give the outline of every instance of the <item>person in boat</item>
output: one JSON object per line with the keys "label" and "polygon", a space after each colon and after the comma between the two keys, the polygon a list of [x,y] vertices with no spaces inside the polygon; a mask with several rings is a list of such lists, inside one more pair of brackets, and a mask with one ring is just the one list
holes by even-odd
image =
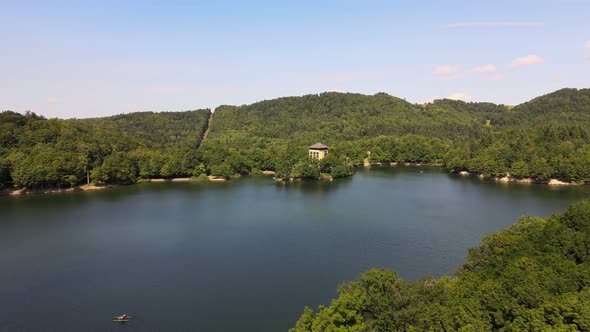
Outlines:
{"label": "person in boat", "polygon": [[129,317],[125,314],[122,315],[117,317],[118,320],[124,320],[128,318]]}

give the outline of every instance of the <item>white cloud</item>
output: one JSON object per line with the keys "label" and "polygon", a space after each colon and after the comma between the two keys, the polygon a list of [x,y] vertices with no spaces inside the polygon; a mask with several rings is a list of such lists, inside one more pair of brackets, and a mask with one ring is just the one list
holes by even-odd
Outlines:
{"label": "white cloud", "polygon": [[457,75],[461,71],[462,67],[461,65],[442,65],[434,68],[432,72],[433,75],[443,77],[453,77]]}
{"label": "white cloud", "polygon": [[48,97],[47,99],[47,103],[55,103],[59,102],[59,99],[55,97]]}
{"label": "white cloud", "polygon": [[541,64],[544,63],[544,59],[536,55],[531,54],[526,56],[517,58],[512,61],[512,65],[513,67],[527,65]]}
{"label": "white cloud", "polygon": [[463,92],[458,92],[445,97],[446,99],[459,100],[464,101],[468,101],[472,100],[472,97],[469,95]]}
{"label": "white cloud", "polygon": [[498,81],[503,79],[503,75],[499,73],[497,73],[493,75],[489,78],[494,81]]}
{"label": "white cloud", "polygon": [[482,21],[478,22],[460,22],[447,24],[446,27],[451,28],[477,27],[535,27],[542,26],[545,24],[542,22],[520,22],[516,21],[510,22],[491,22]]}
{"label": "white cloud", "polygon": [[471,72],[476,73],[493,73],[497,71],[497,68],[493,65],[490,64],[486,65],[473,68],[471,71]]}

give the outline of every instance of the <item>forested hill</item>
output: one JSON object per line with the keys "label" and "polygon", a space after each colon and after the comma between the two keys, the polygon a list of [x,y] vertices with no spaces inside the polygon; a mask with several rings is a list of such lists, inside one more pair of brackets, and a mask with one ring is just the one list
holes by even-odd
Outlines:
{"label": "forested hill", "polygon": [[[372,96],[348,93],[331,93],[274,99],[243,106],[221,106],[216,109],[209,136],[201,150],[203,161],[216,174],[248,173],[255,169],[275,170],[282,176],[293,175],[293,166],[311,171],[314,167],[305,161],[307,145],[319,142],[329,145],[333,157],[319,166],[322,172],[331,173],[331,167],[338,166],[337,176],[350,174],[349,165],[361,163],[366,159],[375,163],[405,162],[436,163],[457,171],[466,170],[493,176],[509,175],[518,178],[531,178],[539,183],[554,178],[569,181],[590,182],[590,109],[590,89],[562,89],[514,107],[485,103],[470,103],[445,99],[422,105],[409,103],[401,99],[381,93]],[[309,177],[317,177],[315,172],[302,172]]]}
{"label": "forested hill", "polygon": [[[249,173],[253,170],[274,170],[281,176],[318,178],[319,172],[328,173],[336,177],[350,175],[352,171],[351,166],[362,162],[368,156],[366,151],[371,151],[371,159],[376,162],[405,161],[417,161],[442,162],[442,158],[452,141],[467,138],[480,137],[486,114],[472,111],[473,105],[486,105],[486,112],[503,112],[508,109],[503,106],[490,107],[486,104],[468,104],[449,101],[441,101],[427,105],[412,104],[402,99],[381,93],[370,96],[360,94],[328,92],[322,94],[282,98],[241,106],[220,106],[215,110],[208,138],[203,144],[201,154],[206,165],[210,166],[213,175],[226,175],[236,173]],[[319,141],[330,146],[332,155],[317,166],[307,161],[307,146]]]}
{"label": "forested hill", "polygon": [[528,125],[541,125],[549,123],[577,123],[586,125],[590,124],[590,89],[562,89],[557,91],[534,99],[514,107],[513,112],[517,123],[525,123]]}
{"label": "forested hill", "polygon": [[184,176],[191,176],[197,159],[197,147],[210,115],[209,109],[196,111],[159,113],[146,112],[126,114],[102,118],[76,120],[46,119],[33,113],[21,114],[8,111],[0,113],[0,187],[11,188],[50,188],[69,187],[85,183],[88,175],[94,183],[132,183],[141,178]]}
{"label": "forested hill", "polygon": [[220,106],[215,111],[216,124],[211,127],[212,138],[235,134],[243,134],[251,137],[286,138],[305,141],[316,140],[340,142],[382,135],[394,135],[415,134],[443,138],[471,135],[489,120],[491,125],[498,127],[528,127],[542,125],[549,123],[566,124],[575,124],[590,123],[590,89],[562,89],[513,107],[483,102],[466,102],[455,100],[441,99],[422,105],[410,103],[402,99],[382,93],[371,95],[329,92],[299,97],[285,97],[242,106]]}
{"label": "forested hill", "polygon": [[[540,183],[553,178],[581,183],[590,182],[590,89],[562,89],[514,107],[485,103],[470,103],[445,99],[418,105],[383,93],[372,95],[328,92],[317,95],[280,98],[242,106],[221,106],[216,109],[208,136],[199,147],[199,141],[207,127],[210,110],[163,113],[142,112],[95,119],[72,120],[46,119],[34,114],[21,115],[13,112],[0,113],[0,186],[7,188],[39,188],[72,186],[85,182],[87,171],[94,183],[132,183],[142,179],[163,177],[248,174],[262,170],[276,171],[279,177],[319,178],[322,172],[337,177],[352,175],[352,166],[367,160],[372,163],[409,162],[439,164],[456,171],[464,170],[498,177],[529,178]],[[319,142],[330,145],[330,156],[321,162],[307,160],[307,146]]]}
{"label": "forested hill", "polygon": [[[288,139],[303,143],[322,141],[332,144],[343,141],[350,141],[382,135],[393,135],[416,134],[448,138],[473,132],[483,120],[482,115],[467,111],[462,107],[453,108],[442,102],[425,107],[382,93],[370,96],[360,94],[328,92],[317,95],[308,95],[300,97],[288,97],[265,101],[243,106],[220,106],[215,111],[215,124],[211,127],[210,138],[221,138],[227,135],[244,135],[250,137],[261,137],[277,139]],[[500,106],[494,110],[505,109]]]}
{"label": "forested hill", "polygon": [[207,119],[210,114],[209,110],[202,110],[198,111],[174,112],[153,113],[155,112],[137,112],[106,117],[76,120],[88,124],[96,129],[124,133],[139,140],[143,146],[149,147],[154,146],[185,146],[198,145],[202,135],[204,132]]}
{"label": "forested hill", "polygon": [[291,332],[332,331],[522,331],[590,331],[590,201],[582,201],[571,206],[566,213],[545,219],[524,216],[512,227],[484,238],[479,247],[469,250],[465,264],[456,273],[456,279],[447,276],[437,279],[429,277],[413,282],[405,282],[390,270],[372,270],[361,275],[358,281],[343,284],[338,289],[339,296],[327,307],[321,306],[316,313],[307,307]]}

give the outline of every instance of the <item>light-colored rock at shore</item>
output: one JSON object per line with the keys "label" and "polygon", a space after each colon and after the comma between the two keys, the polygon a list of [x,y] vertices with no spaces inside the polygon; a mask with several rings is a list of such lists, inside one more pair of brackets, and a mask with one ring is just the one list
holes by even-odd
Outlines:
{"label": "light-colored rock at shore", "polygon": [[221,182],[226,181],[228,180],[224,177],[220,176],[208,176],[209,181],[216,182]]}
{"label": "light-colored rock at shore", "polygon": [[79,187],[81,190],[86,191],[102,190],[103,189],[110,188],[113,186],[99,186],[91,184],[86,184],[88,185],[83,185]]}
{"label": "light-colored rock at shore", "polygon": [[190,182],[191,180],[191,178],[174,178],[170,180],[173,182]]}
{"label": "light-colored rock at shore", "polygon": [[15,196],[19,195],[40,194],[47,194],[62,193],[82,191],[91,191],[100,190],[113,187],[112,185],[98,186],[92,184],[83,185],[71,188],[63,188],[41,189],[22,189],[2,191],[1,190],[0,195],[8,195]]}
{"label": "light-colored rock at shore", "polygon": [[517,183],[524,184],[530,184],[534,183],[533,179],[531,178],[525,178],[523,179],[517,179],[513,180]]}
{"label": "light-colored rock at shore", "polygon": [[557,179],[550,179],[548,183],[548,185],[572,185],[572,183],[566,182],[561,181]]}
{"label": "light-colored rock at shore", "polygon": [[460,171],[458,174],[462,176],[469,176],[470,174],[469,172],[465,171]]}
{"label": "light-colored rock at shore", "polygon": [[264,175],[274,175],[277,173],[274,171],[265,170],[265,171],[260,172]]}

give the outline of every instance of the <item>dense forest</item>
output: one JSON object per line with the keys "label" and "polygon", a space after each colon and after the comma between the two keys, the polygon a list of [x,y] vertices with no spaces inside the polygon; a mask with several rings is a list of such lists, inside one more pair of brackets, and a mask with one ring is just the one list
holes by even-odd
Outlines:
{"label": "dense forest", "polygon": [[20,114],[8,111],[0,113],[0,186],[33,189],[70,187],[91,181],[95,183],[134,183],[141,179],[180,176],[191,176],[195,170],[197,147],[204,131],[210,114],[210,110],[161,113],[144,112],[93,119],[46,119],[33,113]]}
{"label": "dense forest", "polygon": [[[416,104],[382,93],[371,95],[329,92],[316,95],[280,98],[242,106],[218,106],[208,128],[209,110],[163,113],[142,112],[95,119],[46,119],[33,113],[20,114],[8,111],[0,113],[0,188],[27,188],[70,187],[90,181],[96,183],[132,183],[146,179],[213,175],[227,177],[237,174],[250,174],[262,171],[276,171],[278,178],[320,178],[324,173],[337,178],[353,174],[353,167],[366,161],[372,163],[426,163],[444,166],[453,171],[468,171],[492,177],[529,178],[539,183],[552,179],[581,183],[590,183],[590,89],[562,89],[513,107],[488,103],[473,103],[444,99],[425,104]],[[322,161],[309,159],[306,147],[318,141],[330,146],[330,156]],[[200,141],[207,127],[209,131],[207,139]]]}
{"label": "dense forest", "polygon": [[436,279],[428,277],[412,282],[404,282],[394,271],[374,269],[362,274],[359,280],[342,284],[338,289],[339,296],[328,307],[320,306],[317,312],[307,307],[291,332],[334,331],[507,331],[590,331],[590,201],[583,201],[573,205],[563,214],[544,219],[532,217],[521,217],[515,225],[503,231],[485,237],[478,248],[470,249],[465,263],[456,273],[456,278],[447,276]]}
{"label": "dense forest", "polygon": [[312,161],[306,159],[308,145],[319,142],[329,145],[331,156],[326,165],[320,165],[321,172],[332,173],[337,177],[351,174],[350,166],[368,161],[372,163],[428,163],[442,165],[453,171],[471,171],[493,177],[531,178],[539,183],[552,178],[579,183],[590,182],[590,89],[563,89],[514,107],[484,103],[469,103],[445,99],[422,105],[411,104],[401,99],[382,93],[371,96],[347,93],[330,93],[276,99],[243,106],[220,106],[215,111],[209,137],[203,144],[200,153],[205,165],[212,165],[228,174],[239,173],[247,174],[257,169],[274,170],[281,176],[292,176],[294,164],[299,169],[317,169]]}

